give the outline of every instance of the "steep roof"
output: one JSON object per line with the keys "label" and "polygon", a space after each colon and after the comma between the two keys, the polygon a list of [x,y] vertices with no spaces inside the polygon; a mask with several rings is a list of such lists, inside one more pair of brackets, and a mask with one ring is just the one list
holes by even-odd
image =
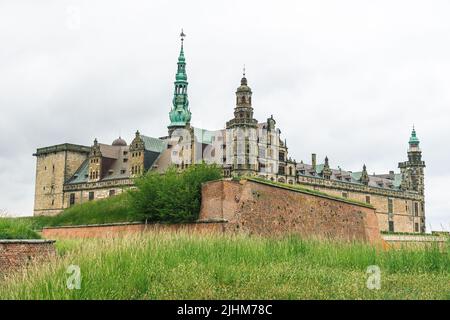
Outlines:
{"label": "steep roof", "polygon": [[83,183],[88,181],[89,159],[86,159],[82,164],[77,170],[74,174],[66,183],[69,184],[74,184]]}
{"label": "steep roof", "polygon": [[[401,181],[401,174],[387,174],[383,175],[369,175],[369,181],[368,185],[371,187],[387,189],[393,190],[392,189],[396,190],[400,189]],[[340,169],[331,169],[332,174],[330,178],[331,180],[338,181],[355,184],[362,184],[360,180],[362,172],[355,172],[347,171]],[[314,170],[313,165],[300,163],[296,165],[300,176],[322,178],[322,172],[325,164],[318,164]]]}
{"label": "steep roof", "polygon": [[155,152],[160,153],[164,151],[167,147],[167,141],[156,138],[155,138],[142,135],[140,136],[144,142],[144,146],[146,150]]}

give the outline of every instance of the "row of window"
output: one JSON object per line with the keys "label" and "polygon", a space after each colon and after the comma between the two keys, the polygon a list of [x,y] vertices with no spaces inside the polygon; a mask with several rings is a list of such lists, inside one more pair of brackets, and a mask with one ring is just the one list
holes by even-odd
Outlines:
{"label": "row of window", "polygon": [[134,157],[140,157],[141,156],[141,152],[132,152],[131,156]]}
{"label": "row of window", "polygon": [[[55,166],[53,163],[52,168],[52,172],[56,171],[55,170]],[[46,171],[47,170],[47,166],[44,166],[44,170]]]}
{"label": "row of window", "polygon": [[[75,204],[76,200],[76,198],[75,193],[71,193],[69,196],[69,205],[71,206]],[[90,202],[91,201],[95,199],[95,195],[94,191],[90,191],[88,194],[88,198]],[[116,190],[115,189],[111,189],[110,191],[109,189],[109,195],[110,197],[115,195],[116,194]],[[54,204],[54,200],[52,200],[52,205]]]}
{"label": "row of window", "polygon": [[[393,215],[394,211],[394,206],[393,199],[389,198],[388,201],[388,213],[391,217]],[[415,216],[419,216],[419,204],[418,202],[414,202],[414,208],[413,215]],[[368,204],[372,203],[371,202],[371,197],[367,195],[366,197],[365,195],[365,202]],[[346,192],[342,192],[342,197],[347,198],[348,198],[348,193]],[[406,212],[408,212],[408,206],[406,201]],[[421,205],[423,211],[423,202]]]}
{"label": "row of window", "polygon": [[[388,224],[388,228],[389,232],[395,232],[395,226],[394,221],[389,221]],[[420,227],[419,223],[415,222],[417,223],[414,223],[414,232],[418,232],[420,231]]]}
{"label": "row of window", "polygon": [[139,165],[135,165],[137,166],[132,166],[131,168],[131,172],[133,175],[136,174],[141,174],[142,170],[141,171],[141,166]]}
{"label": "row of window", "polygon": [[98,179],[99,177],[99,171],[97,170],[95,171],[91,171],[89,175],[89,178],[92,179]]}

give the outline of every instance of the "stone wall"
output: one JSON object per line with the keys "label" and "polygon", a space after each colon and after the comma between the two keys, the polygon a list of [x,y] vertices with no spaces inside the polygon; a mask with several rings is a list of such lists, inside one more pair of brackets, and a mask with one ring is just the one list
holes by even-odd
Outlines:
{"label": "stone wall", "polygon": [[[401,232],[416,233],[424,232],[425,228],[425,217],[423,196],[418,194],[404,191],[388,190],[361,185],[357,185],[340,181],[338,182],[319,178],[305,177],[299,177],[298,183],[303,186],[337,196],[345,196],[351,199],[363,202],[367,202],[374,206],[376,210],[380,231],[389,231],[389,220],[393,222],[394,232]],[[390,198],[392,201],[392,214],[389,215],[388,204]]]}
{"label": "stone wall", "polygon": [[108,238],[119,237],[148,232],[168,232],[172,233],[181,232],[200,234],[220,233],[224,233],[224,226],[225,222],[221,221],[203,221],[205,222],[176,224],[154,224],[132,223],[117,223],[98,225],[93,225],[58,227],[44,228],[42,231],[42,236],[46,238],[58,239],[77,238]]}
{"label": "stone wall", "polygon": [[225,226],[226,232],[242,232],[248,234],[256,234],[266,236],[273,236],[291,234],[297,234],[309,238],[327,238],[343,240],[357,240],[375,243],[381,240],[379,233],[378,222],[374,209],[366,206],[354,204],[347,201],[339,200],[329,197],[290,189],[286,187],[274,186],[263,182],[244,180],[240,182],[232,181],[214,181],[205,184],[202,191],[202,206],[199,220],[208,219],[224,219],[229,222]]}
{"label": "stone wall", "polygon": [[48,260],[55,255],[54,241],[50,240],[0,240],[0,277],[4,276],[12,272],[17,271],[35,262],[42,262]]}

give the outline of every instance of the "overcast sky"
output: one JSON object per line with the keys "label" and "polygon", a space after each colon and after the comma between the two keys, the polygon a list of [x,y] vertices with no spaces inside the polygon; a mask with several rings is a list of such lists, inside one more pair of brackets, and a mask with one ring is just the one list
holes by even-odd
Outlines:
{"label": "overcast sky", "polygon": [[102,143],[111,143],[119,134],[129,142],[137,129],[150,137],[166,135],[179,47],[179,34],[182,27],[187,35],[185,44],[192,125],[212,130],[222,128],[233,115],[234,96],[245,63],[249,84],[253,91],[253,104],[256,119],[262,121],[273,114],[294,159],[310,162],[310,154],[316,152],[320,161],[327,155],[333,167],[360,171],[364,162],[370,172],[382,173],[397,169],[398,162],[406,160],[407,144],[412,125],[415,124],[427,166],[425,179],[427,228],[450,230],[450,153],[448,147],[450,136],[450,1],[343,1],[166,1],[56,0],[26,1],[0,0],[0,208],[14,214],[32,215],[34,193],[35,159],[32,155],[36,148],[65,142],[90,145],[96,136]]}

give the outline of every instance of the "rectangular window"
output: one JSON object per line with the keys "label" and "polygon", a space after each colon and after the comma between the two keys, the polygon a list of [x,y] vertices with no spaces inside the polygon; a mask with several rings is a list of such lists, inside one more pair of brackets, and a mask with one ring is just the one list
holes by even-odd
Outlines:
{"label": "rectangular window", "polygon": [[366,203],[369,204],[371,203],[371,199],[370,196],[366,196]]}
{"label": "rectangular window", "polygon": [[391,214],[393,213],[393,201],[392,199],[388,199],[388,213]]}
{"label": "rectangular window", "polygon": [[415,223],[415,232],[419,232],[419,224],[417,223]]}
{"label": "rectangular window", "polygon": [[69,205],[71,206],[75,204],[75,193],[71,193],[69,197]]}
{"label": "rectangular window", "polygon": [[394,232],[394,221],[389,221],[389,232]]}
{"label": "rectangular window", "polygon": [[89,196],[89,201],[94,200],[94,193],[92,190],[90,193],[89,191],[89,195],[88,198]]}
{"label": "rectangular window", "polygon": [[417,216],[419,215],[419,207],[417,202],[415,202],[414,205],[414,215]]}
{"label": "rectangular window", "polygon": [[115,191],[116,190],[112,189],[110,190],[109,191],[109,195],[110,197],[115,195]]}

